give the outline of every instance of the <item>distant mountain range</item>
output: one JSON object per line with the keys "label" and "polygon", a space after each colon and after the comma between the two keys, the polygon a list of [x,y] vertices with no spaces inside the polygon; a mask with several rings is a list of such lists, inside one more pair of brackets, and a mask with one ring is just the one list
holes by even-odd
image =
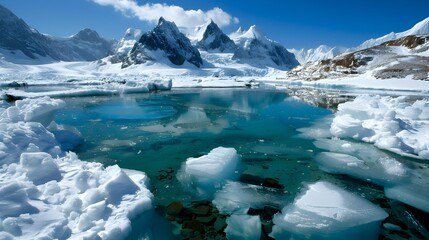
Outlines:
{"label": "distant mountain range", "polygon": [[[207,68],[213,65],[209,60],[224,58],[221,62],[236,63],[257,68],[272,68],[282,70],[290,70],[288,77],[301,77],[313,80],[322,78],[340,76],[347,74],[362,73],[363,69],[374,71],[382,64],[389,64],[396,67],[397,62],[402,62],[404,56],[416,56],[413,61],[407,61],[406,64],[420,64],[424,67],[415,67],[419,73],[413,76],[419,79],[426,79],[425,74],[420,73],[422,69],[427,69],[426,43],[429,32],[429,18],[417,23],[412,29],[399,33],[391,33],[376,39],[371,39],[354,48],[320,46],[315,49],[287,49],[280,44],[266,37],[255,25],[246,30],[239,29],[228,36],[212,21],[197,28],[192,36],[185,36],[173,22],[160,18],[157,26],[147,32],[136,29],[128,29],[119,41],[111,41],[103,39],[94,30],[84,29],[69,38],[59,38],[42,34],[31,28],[22,20],[6,8],[0,5],[0,57],[4,60],[14,62],[14,57],[23,56],[27,59],[26,63],[35,59],[44,59],[50,61],[93,61],[100,60],[98,64],[119,64],[123,69],[133,65],[150,64],[158,62],[164,63],[170,66],[181,66],[185,68]],[[379,70],[377,76],[381,78],[388,76],[395,75],[391,69],[392,74],[388,74]],[[401,52],[398,47],[401,43],[407,49]],[[387,41],[391,45],[384,45]],[[301,67],[295,68],[301,63]],[[202,58],[202,51],[205,58]]]}
{"label": "distant mountain range", "polygon": [[232,59],[238,62],[248,64],[252,66],[264,68],[269,67],[285,70],[291,69],[299,64],[296,60],[294,55],[289,52],[281,45],[265,37],[253,26],[247,31],[237,32],[233,34],[236,38],[232,39],[227,35],[212,21],[199,29],[202,38],[192,43],[177,27],[174,23],[161,18],[153,30],[146,32],[136,29],[128,29],[123,38],[116,42],[103,39],[93,30],[85,29],[68,38],[57,38],[42,34],[31,28],[22,20],[6,8],[0,5],[0,49],[7,50],[10,56],[18,51],[22,52],[25,56],[31,59],[52,59],[52,61],[93,61],[105,58],[112,63],[122,63],[122,69],[132,65],[143,64],[150,62],[169,62],[174,65],[182,65],[187,62],[199,68],[204,67],[203,61],[200,55],[200,50],[215,53],[229,52],[233,54]]}
{"label": "distant mountain range", "polygon": [[69,38],[56,38],[46,35],[40,33],[36,30],[31,28],[21,19],[0,4],[0,48],[11,51],[20,51],[28,57],[34,59],[43,57],[58,61],[93,61],[107,56],[114,42],[103,39],[95,31],[88,29],[84,29]]}

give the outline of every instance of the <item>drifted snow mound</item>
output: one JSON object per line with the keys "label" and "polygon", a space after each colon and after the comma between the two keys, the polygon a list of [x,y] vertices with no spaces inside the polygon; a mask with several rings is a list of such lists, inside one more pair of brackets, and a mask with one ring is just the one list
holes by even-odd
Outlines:
{"label": "drifted snow mound", "polygon": [[227,225],[225,232],[228,240],[259,240],[261,236],[261,221],[259,216],[240,215],[233,215],[228,217],[226,221]]}
{"label": "drifted snow mound", "polygon": [[182,184],[192,189],[196,190],[198,194],[205,196],[211,196],[215,190],[221,188],[226,180],[236,180],[240,177],[239,171],[241,159],[234,148],[229,148],[219,147],[212,150],[206,155],[196,158],[188,158],[179,171],[177,177]]}
{"label": "drifted snow mound", "polygon": [[320,181],[313,184],[308,185],[306,190],[303,191],[301,196],[297,197],[293,203],[283,208],[281,213],[275,215],[273,219],[274,225],[272,233],[272,237],[279,239],[377,239],[380,231],[380,224],[388,215],[385,211],[366,200],[327,182]]}
{"label": "drifted snow mound", "polygon": [[[55,135],[48,131],[45,126],[37,122],[26,122],[36,119],[42,119],[48,123],[51,112],[65,103],[61,101],[48,98],[20,100],[13,106],[0,101],[0,167],[0,239],[113,239],[124,238],[131,230],[131,219],[144,212],[152,209],[153,196],[146,186],[148,179],[144,173],[134,172],[127,174],[117,166],[113,166],[105,168],[99,163],[81,162],[74,153],[65,153],[60,147]],[[63,131],[62,137],[68,130],[50,126],[58,131]]]}
{"label": "drifted snow mound", "polygon": [[363,95],[357,97],[354,101],[340,104],[330,129],[332,135],[343,138],[351,138],[375,144],[379,148],[388,150],[401,155],[425,159],[429,159],[429,119],[429,100],[427,99],[412,101],[406,97],[391,98],[393,97],[371,96]]}

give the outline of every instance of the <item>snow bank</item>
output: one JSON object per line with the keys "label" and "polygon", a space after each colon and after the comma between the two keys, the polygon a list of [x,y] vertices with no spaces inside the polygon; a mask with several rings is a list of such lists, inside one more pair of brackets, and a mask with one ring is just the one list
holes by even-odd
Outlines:
{"label": "snow bank", "polygon": [[240,178],[239,170],[241,158],[234,148],[229,148],[219,147],[212,150],[206,155],[196,158],[188,158],[179,171],[177,177],[181,183],[188,187],[196,190],[199,194],[211,196],[215,190],[220,188],[226,180],[234,180]]}
{"label": "snow bank", "polygon": [[381,221],[385,219],[388,215],[385,211],[366,200],[327,182],[320,181],[313,184],[308,185],[306,190],[303,191],[301,196],[297,197],[293,203],[283,208],[282,213],[276,214],[273,219],[274,224],[272,236],[277,239],[301,239],[305,238],[318,239],[377,239],[379,234]]}
{"label": "snow bank", "polygon": [[[1,119],[0,128],[0,239],[116,239],[125,237],[131,230],[131,218],[152,208],[153,197],[146,186],[147,178],[144,173],[133,173],[131,177],[118,167],[114,166],[105,168],[99,163],[81,162],[74,153],[66,153],[60,146],[59,140],[42,123],[30,121],[41,120],[49,124],[52,111],[64,105],[63,101],[47,98],[19,100],[14,106],[2,104],[0,110]],[[57,131],[61,128],[50,126]],[[62,134],[66,140],[68,134]]]}
{"label": "snow bank", "polygon": [[405,97],[394,98],[390,97],[372,96],[363,95],[357,97],[354,101],[345,103],[339,105],[338,110],[331,126],[331,133],[335,136],[345,138],[351,138],[375,144],[377,147],[391,151],[401,155],[415,157],[423,159],[429,159],[429,128],[429,99],[413,101]]}
{"label": "snow bank", "polygon": [[225,232],[228,240],[259,240],[261,236],[261,221],[259,216],[240,215],[233,215],[228,217],[226,221],[227,225]]}

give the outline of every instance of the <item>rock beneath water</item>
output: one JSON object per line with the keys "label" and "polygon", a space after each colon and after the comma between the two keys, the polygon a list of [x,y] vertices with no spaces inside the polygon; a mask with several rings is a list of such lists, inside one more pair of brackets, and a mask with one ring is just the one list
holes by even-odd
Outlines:
{"label": "rock beneath water", "polygon": [[280,189],[284,189],[284,186],[281,184],[280,184],[278,180],[271,178],[265,178],[262,184],[263,186],[273,188]]}
{"label": "rock beneath water", "polygon": [[225,219],[224,218],[218,217],[214,223],[214,229],[216,232],[220,232],[222,231],[226,228],[227,224]]}
{"label": "rock beneath water", "polygon": [[273,231],[270,236],[279,239],[298,239],[302,238],[323,239],[377,239],[380,232],[380,224],[388,215],[384,210],[366,200],[327,182],[320,181],[313,184],[308,185],[301,195],[295,199],[294,203],[284,207],[281,214],[276,214],[273,220],[274,224]]}
{"label": "rock beneath water", "polygon": [[183,212],[184,208],[183,204],[179,202],[176,201],[171,203],[166,207],[166,213],[169,215],[174,216],[178,216]]}
{"label": "rock beneath water", "polygon": [[399,226],[391,223],[384,223],[383,226],[386,229],[392,231],[400,231],[403,229]]}
{"label": "rock beneath water", "polygon": [[204,205],[199,205],[191,209],[192,213],[196,215],[202,216],[206,216],[210,214],[212,209],[210,206]]}
{"label": "rock beneath water", "polygon": [[193,232],[197,232],[202,233],[204,232],[204,226],[199,222],[195,220],[191,220],[189,221],[185,221],[182,226],[182,229],[189,229],[193,231]]}
{"label": "rock beneath water", "polygon": [[227,225],[225,232],[228,239],[233,240],[259,240],[261,236],[261,221],[259,216],[240,215],[233,215],[226,219]]}

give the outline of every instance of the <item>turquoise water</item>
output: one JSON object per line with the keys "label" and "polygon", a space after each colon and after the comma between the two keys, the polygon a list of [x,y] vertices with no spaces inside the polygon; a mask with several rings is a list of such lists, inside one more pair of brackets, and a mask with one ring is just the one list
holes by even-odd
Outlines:
{"label": "turquoise water", "polygon": [[68,106],[57,113],[55,121],[61,124],[73,125],[84,135],[85,142],[75,150],[81,160],[101,162],[105,165],[117,164],[121,167],[143,171],[149,176],[157,205],[165,206],[174,201],[180,201],[186,204],[200,199],[181,186],[176,177],[177,171],[187,158],[200,156],[219,146],[235,148],[242,157],[244,165],[244,173],[263,178],[269,177],[276,179],[285,186],[284,197],[290,203],[296,196],[305,182],[311,183],[320,180],[326,180],[334,183],[372,201],[387,202],[382,189],[374,185],[345,176],[328,174],[321,171],[312,159],[321,151],[313,145],[313,140],[300,137],[298,129],[308,127],[322,121],[334,113],[330,110],[312,106],[301,102],[281,91],[245,89],[219,89],[197,90],[193,89],[147,94],[106,97],[78,98],[65,99]]}
{"label": "turquoise water", "polygon": [[[104,98],[102,97],[69,99],[67,108],[58,113],[56,119],[58,123],[71,125],[77,127],[85,138],[85,143],[75,150],[82,160],[101,162],[106,165],[117,164],[121,167],[147,172],[158,192],[166,192],[156,199],[161,203],[171,201],[171,188],[179,188],[179,186],[169,186],[175,179],[174,173],[171,183],[161,177],[163,171],[170,169],[177,170],[188,157],[200,156],[219,146],[235,148],[242,157],[247,173],[263,177],[277,178],[292,192],[297,191],[303,181],[311,181],[324,175],[311,160],[317,150],[310,140],[297,137],[297,129],[310,126],[314,122],[332,114],[330,110],[314,107],[295,100],[284,92],[278,91],[238,89],[234,90],[211,90],[174,91],[167,93],[146,94]],[[188,199],[193,198],[179,189],[172,196]]]}

